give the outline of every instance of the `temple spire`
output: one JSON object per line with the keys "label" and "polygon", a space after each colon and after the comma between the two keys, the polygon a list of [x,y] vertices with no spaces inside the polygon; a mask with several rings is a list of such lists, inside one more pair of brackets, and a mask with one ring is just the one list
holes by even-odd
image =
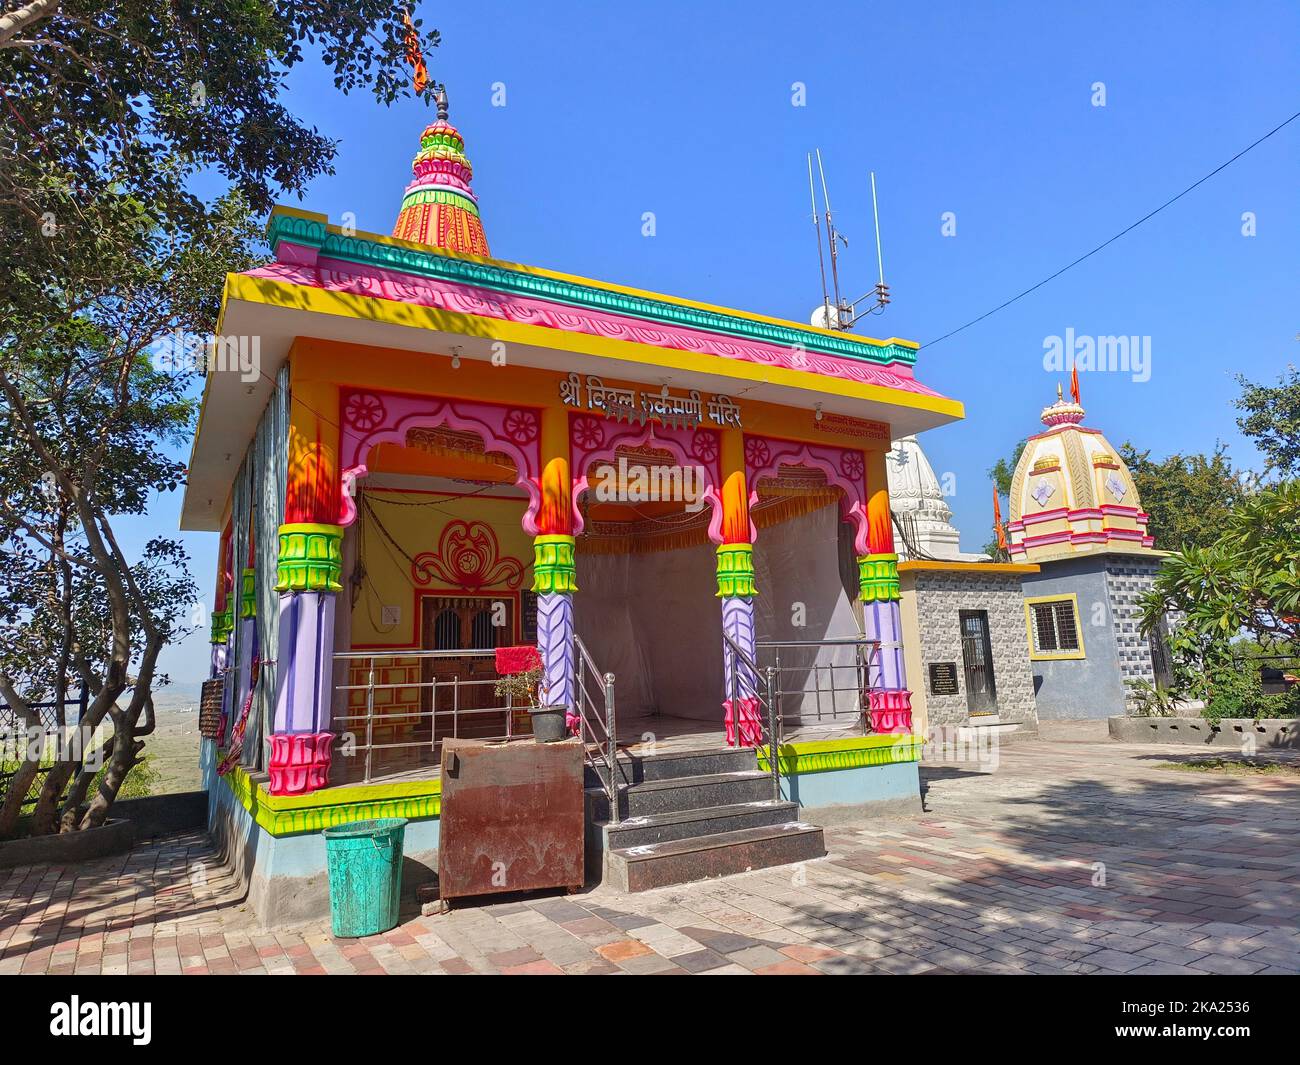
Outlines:
{"label": "temple spire", "polygon": [[471,187],[473,168],[464,153],[464,141],[460,133],[449,121],[448,101],[445,86],[438,83],[433,94],[437,110],[437,120],[425,128],[421,136],[421,147],[412,164],[414,179],[406,188],[392,236],[453,253],[489,257],[490,252],[480,217],[478,203]]}

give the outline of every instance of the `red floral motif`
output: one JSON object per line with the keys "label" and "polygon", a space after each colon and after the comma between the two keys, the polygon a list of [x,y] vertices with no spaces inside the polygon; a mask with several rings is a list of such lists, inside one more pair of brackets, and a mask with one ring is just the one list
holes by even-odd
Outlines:
{"label": "red floral motif", "polygon": [[507,436],[516,443],[523,444],[528,443],[537,438],[540,426],[538,417],[535,411],[524,409],[512,409],[506,413],[503,422],[503,429]]}
{"label": "red floral motif", "polygon": [[370,393],[353,393],[347,398],[344,409],[344,418],[347,424],[363,432],[369,432],[383,423],[387,411],[380,397]]}
{"label": "red floral motif", "polygon": [[420,553],[412,561],[412,574],[418,586],[441,582],[469,591],[475,591],[489,586],[502,584],[511,589],[517,588],[523,579],[524,567],[521,561],[509,556],[501,557],[499,541],[491,528],[483,522],[458,520],[447,523],[440,538],[437,551]]}
{"label": "red floral motif", "polygon": [[841,458],[841,472],[847,477],[855,481],[859,481],[863,478],[865,471],[864,460],[860,452],[852,451],[846,451]]}
{"label": "red floral motif", "polygon": [[714,430],[697,430],[694,434],[691,449],[692,455],[702,462],[712,462],[717,458],[720,445],[718,435]]}
{"label": "red floral motif", "polygon": [[746,460],[752,469],[761,469],[767,466],[771,458],[770,448],[765,440],[750,437],[745,440],[745,450]]}
{"label": "red floral motif", "polygon": [[572,427],[572,434],[574,442],[585,451],[589,451],[601,446],[605,439],[604,428],[600,421],[593,417],[583,416],[574,421]]}

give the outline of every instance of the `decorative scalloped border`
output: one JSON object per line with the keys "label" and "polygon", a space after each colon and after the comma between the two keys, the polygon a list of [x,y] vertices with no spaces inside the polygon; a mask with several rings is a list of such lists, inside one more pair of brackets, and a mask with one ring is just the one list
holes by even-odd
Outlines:
{"label": "decorative scalloped border", "polygon": [[[412,820],[438,818],[441,811],[441,779],[335,788],[302,796],[272,796],[242,768],[235,768],[223,778],[235,797],[261,828],[274,837],[316,832],[336,825],[377,818],[402,817]],[[320,802],[321,794],[328,796],[329,802]]]}
{"label": "decorative scalloped border", "polygon": [[[918,762],[921,758],[925,740],[920,736],[890,734],[788,744],[779,747],[779,767],[782,775],[798,775],[902,763]],[[759,769],[770,770],[768,747],[758,749]]]}
{"label": "decorative scalloped border", "polygon": [[[332,826],[370,819],[393,817],[421,820],[441,817],[441,779],[437,777],[422,781],[346,786],[301,796],[272,796],[242,768],[236,767],[222,778],[240,804],[268,834],[277,837],[316,832]],[[868,736],[787,744],[780,748],[780,772],[787,776],[920,761],[924,740],[914,735],[872,735]],[[767,748],[757,749],[759,769],[770,770]],[[319,801],[322,795],[329,797],[329,802]]]}
{"label": "decorative scalloped border", "polygon": [[660,322],[670,322],[718,333],[747,337],[782,346],[886,365],[897,362],[910,366],[916,363],[917,350],[898,344],[855,342],[815,332],[640,296],[511,269],[499,263],[465,259],[334,233],[321,221],[288,214],[273,214],[268,225],[267,239],[274,251],[282,240],[317,249],[321,255],[340,260],[600,310]]}

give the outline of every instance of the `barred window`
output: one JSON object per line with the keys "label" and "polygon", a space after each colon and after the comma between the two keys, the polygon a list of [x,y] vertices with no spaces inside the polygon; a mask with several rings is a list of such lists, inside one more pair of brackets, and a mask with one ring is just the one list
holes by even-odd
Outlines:
{"label": "barred window", "polygon": [[1081,650],[1073,600],[1058,600],[1031,604],[1036,652],[1069,652]]}

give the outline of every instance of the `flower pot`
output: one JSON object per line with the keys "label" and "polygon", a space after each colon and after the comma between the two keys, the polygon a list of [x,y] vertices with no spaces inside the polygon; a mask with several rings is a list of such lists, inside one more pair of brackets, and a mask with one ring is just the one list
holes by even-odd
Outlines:
{"label": "flower pot", "polygon": [[548,743],[561,741],[567,738],[566,714],[564,706],[530,708],[533,736],[537,743]]}

